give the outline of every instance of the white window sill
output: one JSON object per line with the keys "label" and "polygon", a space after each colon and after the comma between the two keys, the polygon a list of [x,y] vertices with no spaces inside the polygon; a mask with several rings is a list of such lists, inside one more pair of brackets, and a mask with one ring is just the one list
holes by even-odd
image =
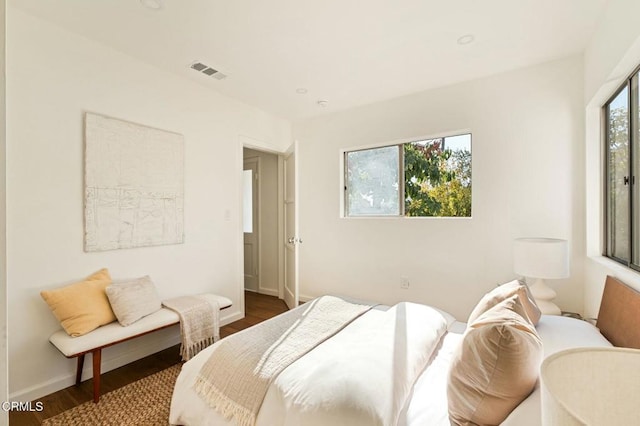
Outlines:
{"label": "white window sill", "polygon": [[611,272],[607,274],[613,275],[635,288],[640,288],[640,273],[605,256],[588,256],[588,258],[600,266],[604,267]]}

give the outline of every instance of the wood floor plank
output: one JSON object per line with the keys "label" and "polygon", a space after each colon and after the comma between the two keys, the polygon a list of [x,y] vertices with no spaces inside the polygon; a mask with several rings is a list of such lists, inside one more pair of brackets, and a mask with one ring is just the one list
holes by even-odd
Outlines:
{"label": "wood floor plank", "polygon": [[[36,400],[43,403],[45,409],[41,412],[21,412],[13,411],[9,413],[9,424],[13,426],[37,426],[41,424],[42,420],[53,416],[88,401],[93,400],[92,379],[83,381],[79,386],[72,386]],[[101,393],[104,394],[167,368],[180,362],[179,344],[101,375]],[[286,311],[287,311],[286,303],[276,297],[250,292],[245,292],[245,318],[239,320],[220,328],[221,338],[228,336]]]}

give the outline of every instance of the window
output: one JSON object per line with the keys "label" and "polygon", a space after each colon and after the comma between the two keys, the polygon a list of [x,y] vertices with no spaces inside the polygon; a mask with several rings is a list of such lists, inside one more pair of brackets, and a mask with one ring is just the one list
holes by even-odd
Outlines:
{"label": "window", "polygon": [[345,217],[378,216],[471,217],[471,134],[459,135],[418,141],[376,148],[345,152],[345,174],[344,181]]}
{"label": "window", "polygon": [[243,171],[243,233],[253,233],[253,184],[254,180],[253,175],[253,169],[247,169]]}
{"label": "window", "polygon": [[638,95],[638,83],[639,75],[637,71],[614,95],[604,106],[605,124],[605,148],[606,152],[605,179],[605,255],[635,269],[640,269],[640,193],[636,178],[640,171],[640,135],[638,125],[640,114]]}

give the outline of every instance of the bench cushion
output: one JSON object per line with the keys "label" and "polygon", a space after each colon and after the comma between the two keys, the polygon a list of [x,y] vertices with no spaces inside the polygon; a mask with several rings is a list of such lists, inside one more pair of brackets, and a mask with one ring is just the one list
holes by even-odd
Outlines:
{"label": "bench cushion", "polygon": [[[177,313],[166,308],[161,309],[125,327],[121,325],[116,321],[100,327],[84,335],[76,337],[69,336],[64,330],[60,330],[51,335],[49,341],[54,345],[67,357],[72,357],[124,340],[152,331],[156,329],[179,323],[179,317]],[[200,295],[218,303],[220,310],[232,306],[231,300],[225,297],[211,294]]]}

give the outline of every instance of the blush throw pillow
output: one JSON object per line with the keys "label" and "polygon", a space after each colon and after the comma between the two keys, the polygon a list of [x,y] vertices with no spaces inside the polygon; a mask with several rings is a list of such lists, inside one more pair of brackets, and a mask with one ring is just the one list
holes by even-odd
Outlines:
{"label": "blush throw pillow", "polygon": [[454,353],[449,373],[447,390],[449,414],[451,425],[499,425],[517,405],[521,402],[533,391],[539,376],[539,370],[543,355],[542,344],[534,326],[528,321],[525,310],[517,294],[498,304],[483,314],[470,325],[460,345]]}
{"label": "blush throw pillow", "polygon": [[102,325],[115,321],[115,317],[104,289],[112,283],[108,270],[104,268],[88,277],[84,280],[70,285],[53,290],[40,291],[41,296],[45,301],[66,332],[71,336],[76,337],[87,333]]}
{"label": "blush throw pillow", "polygon": [[161,308],[161,301],[158,295],[154,284],[148,275],[134,280],[123,282],[115,283],[106,288],[106,293],[114,313],[121,325],[127,326],[137,321],[143,317],[153,313]]}
{"label": "blush throw pillow", "polygon": [[520,303],[524,309],[526,316],[534,326],[538,323],[541,316],[541,312],[536,303],[527,285],[518,280],[513,281],[503,284],[495,288],[483,296],[471,313],[467,321],[468,324],[472,324],[479,316],[506,299],[514,295],[518,295]]}

